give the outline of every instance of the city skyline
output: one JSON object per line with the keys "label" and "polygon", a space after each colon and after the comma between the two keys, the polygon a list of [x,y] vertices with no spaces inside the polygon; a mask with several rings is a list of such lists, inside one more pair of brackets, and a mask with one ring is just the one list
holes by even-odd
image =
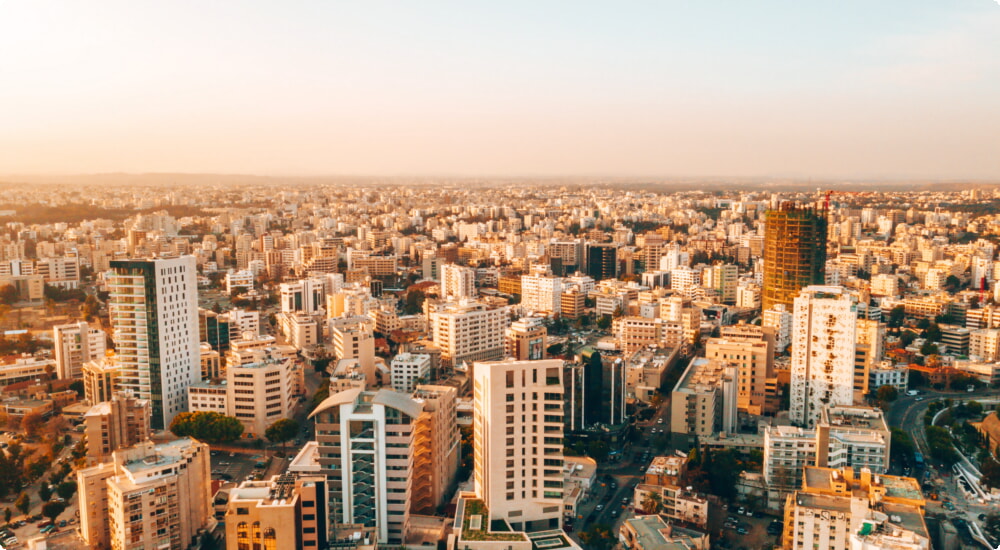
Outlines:
{"label": "city skyline", "polygon": [[930,2],[841,3],[835,8],[777,2],[749,5],[663,3],[614,7],[592,3],[469,5],[440,2],[422,5],[301,3],[293,9],[264,2],[240,5],[117,3],[88,6],[58,2],[4,5],[0,13],[0,71],[6,83],[0,94],[0,174],[24,175],[123,172],[233,173],[284,176],[578,176],[696,178],[851,178],[986,181],[1000,179],[1000,159],[994,153],[1000,120],[997,48],[1000,44],[1000,6],[991,0],[942,4]]}

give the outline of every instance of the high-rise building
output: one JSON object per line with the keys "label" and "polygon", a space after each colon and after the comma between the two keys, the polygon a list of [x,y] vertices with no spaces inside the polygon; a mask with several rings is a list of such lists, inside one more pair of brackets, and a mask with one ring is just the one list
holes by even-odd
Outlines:
{"label": "high-rise building", "polygon": [[474,298],[476,294],[475,281],[475,269],[470,267],[466,267],[453,264],[446,264],[441,266],[440,270],[441,280],[440,286],[441,286],[440,294],[443,299],[457,300],[465,298]]}
{"label": "high-rise building", "polygon": [[85,363],[103,358],[106,350],[106,335],[102,330],[83,321],[75,323],[53,326],[53,336],[56,365],[56,374],[59,379],[79,379],[83,377],[82,368]]}
{"label": "high-rise building", "polygon": [[807,286],[823,284],[826,259],[827,221],[821,212],[808,208],[800,208],[791,203],[785,203],[777,210],[769,210],[766,214],[765,229],[764,270],[762,310],[769,310],[776,304],[785,304],[789,309],[801,289]]}
{"label": "high-rise building", "polygon": [[522,275],[521,280],[521,306],[528,311],[540,313],[555,313],[561,311],[561,297],[563,289],[563,279],[552,275],[547,268],[540,269],[536,266],[530,275]]}
{"label": "high-rise building", "polygon": [[[310,416],[315,419],[320,470],[328,478],[330,519],[337,524],[356,524],[375,529],[379,543],[403,544],[410,515],[431,512],[424,504],[440,505],[447,487],[452,483],[457,467],[459,439],[453,388],[419,386],[413,396],[391,390],[365,391],[359,388],[344,390],[329,397],[320,404]],[[420,392],[429,387],[425,396]]]}
{"label": "high-rise building", "polygon": [[209,446],[187,437],[168,442],[156,444],[146,441],[129,448],[114,450],[112,460],[77,472],[81,518],[80,533],[91,548],[110,548],[114,550],[182,550],[192,545],[201,530],[206,528],[211,518]]}
{"label": "high-rise building", "polygon": [[607,279],[615,279],[618,275],[618,246],[612,243],[604,243],[600,244],[591,244],[587,245],[587,274],[596,281]]}
{"label": "high-rise building", "polygon": [[564,409],[563,363],[561,359],[536,361],[477,362],[474,374],[474,474],[476,494],[485,504],[490,516],[482,521],[506,520],[514,531],[527,531],[559,529],[563,515],[563,449]]}
{"label": "high-rise building", "polygon": [[84,416],[85,427],[87,438],[87,458],[95,462],[103,462],[109,460],[114,450],[129,447],[148,439],[150,431],[150,407],[148,401],[125,394],[117,394],[107,401],[96,403]]}
{"label": "high-rise building", "polygon": [[775,304],[772,308],[762,311],[762,326],[771,327],[775,328],[775,334],[776,338],[775,345],[776,352],[781,353],[790,345],[792,332],[792,315],[789,308],[784,304]]}
{"label": "high-rise building", "polygon": [[708,437],[720,431],[732,433],[736,430],[738,391],[738,370],[726,362],[702,357],[694,357],[672,391],[671,404],[671,435],[678,444],[689,443],[698,437]]}
{"label": "high-rise building", "polygon": [[816,466],[834,468],[849,467],[856,469],[867,468],[878,475],[888,471],[891,441],[891,434],[882,410],[874,407],[856,406],[831,406],[822,408],[816,431]]}
{"label": "high-rise building", "polygon": [[544,319],[540,317],[526,317],[512,323],[506,334],[506,356],[519,360],[539,360],[546,358],[546,344],[547,330],[544,323]]}
{"label": "high-rise building", "polygon": [[244,435],[263,437],[266,428],[278,420],[288,417],[291,413],[292,401],[296,396],[293,390],[295,384],[293,380],[293,362],[286,359],[266,358],[260,361],[229,366],[226,371],[227,385],[227,414],[236,418],[244,425]]}
{"label": "high-rise building", "polygon": [[117,381],[118,389],[132,392],[137,398],[150,400],[152,409],[151,427],[157,431],[167,428],[175,415],[187,409],[186,387],[200,380],[200,350],[198,328],[197,276],[194,256],[185,256],[180,258],[112,261],[111,266],[113,272],[108,281],[110,290],[109,309],[120,374]]}
{"label": "high-rise building", "polygon": [[882,360],[883,348],[885,336],[885,325],[877,321],[865,319],[858,319],[856,326],[855,369],[854,384],[854,403],[864,403],[867,394],[875,391],[879,388],[870,386],[871,372],[879,366]]}
{"label": "high-rise building", "polygon": [[703,273],[703,286],[713,289],[717,292],[720,301],[724,304],[736,304],[738,281],[738,266],[730,264],[719,264],[706,269]]}
{"label": "high-rise building", "polygon": [[281,312],[286,313],[295,313],[314,314],[322,312],[326,304],[327,286],[327,280],[322,277],[314,277],[280,285],[280,296]]}
{"label": "high-rise building", "polygon": [[292,548],[307,549],[326,548],[328,533],[328,520],[326,478],[318,475],[307,475],[299,477],[289,474],[284,474],[265,481],[245,481],[230,491],[226,512],[226,549],[231,550]]}
{"label": "high-rise building", "polygon": [[794,301],[791,367],[790,378],[790,420],[806,428],[814,426],[823,405],[852,405],[854,396],[854,387],[857,305],[853,296],[842,287],[820,286],[810,286],[801,290]]}

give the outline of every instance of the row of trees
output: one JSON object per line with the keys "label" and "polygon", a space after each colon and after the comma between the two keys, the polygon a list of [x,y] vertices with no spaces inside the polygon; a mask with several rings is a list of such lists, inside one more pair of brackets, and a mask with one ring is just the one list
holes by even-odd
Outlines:
{"label": "row of trees", "polygon": [[[225,443],[239,439],[245,430],[242,423],[236,418],[215,412],[200,411],[179,413],[171,422],[170,431],[178,437],[189,437],[209,443]],[[264,435],[270,442],[283,444],[295,438],[300,428],[299,422],[292,419],[279,419],[266,429]]]}

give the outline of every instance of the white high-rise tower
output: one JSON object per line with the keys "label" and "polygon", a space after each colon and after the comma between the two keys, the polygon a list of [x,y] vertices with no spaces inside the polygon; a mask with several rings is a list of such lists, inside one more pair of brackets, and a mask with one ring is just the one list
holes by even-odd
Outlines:
{"label": "white high-rise tower", "polygon": [[830,286],[808,286],[801,291],[794,301],[792,340],[790,419],[803,427],[813,427],[823,406],[853,405],[853,391],[857,313],[857,305],[854,297],[842,287]]}
{"label": "white high-rise tower", "polygon": [[137,398],[150,400],[152,412],[151,427],[158,430],[167,428],[176,414],[187,410],[187,387],[201,380],[196,263],[192,255],[178,258],[116,261],[111,262],[109,311],[120,372],[117,382],[118,389],[131,391]]}

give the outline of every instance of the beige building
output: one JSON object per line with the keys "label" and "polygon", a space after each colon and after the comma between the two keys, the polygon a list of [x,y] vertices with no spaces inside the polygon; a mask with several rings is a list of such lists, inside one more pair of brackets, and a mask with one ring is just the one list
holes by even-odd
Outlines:
{"label": "beige building", "polygon": [[228,414],[238,419],[244,426],[244,437],[263,437],[264,431],[277,420],[289,417],[291,407],[291,401],[294,396],[292,377],[293,364],[292,360],[266,359],[261,362],[230,366],[227,370],[227,406]]}
{"label": "beige building", "polygon": [[707,339],[705,346],[705,356],[736,367],[739,381],[738,385],[737,408],[753,415],[763,415],[767,395],[766,388],[767,379],[774,377],[773,363],[775,343],[773,331],[759,327],[754,327],[760,333],[759,338],[751,335]]}
{"label": "beige building", "polygon": [[737,416],[737,402],[738,372],[735,367],[719,360],[695,357],[684,372],[672,392],[671,407],[671,433],[677,443],[690,442],[696,437],[707,437],[719,431],[730,433],[735,432]]}
{"label": "beige building", "polygon": [[509,321],[509,307],[491,308],[484,303],[463,301],[458,303],[440,304],[432,308],[429,313],[431,334],[434,342],[442,351],[442,362],[451,366],[456,366],[477,361],[500,360],[505,352],[505,334]]}
{"label": "beige building", "polygon": [[369,384],[375,384],[375,359],[374,336],[372,329],[372,322],[366,318],[358,317],[356,321],[340,323],[332,323],[331,332],[335,356],[338,360],[351,359],[357,359],[362,369],[366,374]]}
{"label": "beige building", "polygon": [[646,515],[629,518],[624,521],[619,531],[618,539],[625,550],[709,550],[709,535],[698,531],[683,528],[668,522],[658,515]]}
{"label": "beige building", "polygon": [[326,548],[328,534],[326,480],[324,476],[306,476],[298,477],[288,474],[284,474],[267,481],[245,481],[230,491],[226,512],[226,549],[231,550],[245,550],[259,543],[262,550],[283,548],[316,549]]}
{"label": "beige building", "polygon": [[98,328],[82,321],[76,323],[53,326],[53,338],[56,366],[56,376],[61,379],[82,379],[82,368],[85,363],[103,358],[106,350],[106,334]]}
{"label": "beige building", "polygon": [[95,404],[84,416],[85,427],[87,438],[87,457],[93,464],[110,460],[113,451],[134,445],[149,439],[151,411],[149,401],[124,394],[116,394],[109,400]]}
{"label": "beige building", "polygon": [[878,368],[882,360],[886,326],[880,322],[866,319],[858,319],[855,334],[856,339],[855,354],[854,395],[854,403],[864,403],[868,393],[877,391],[878,387],[871,387],[871,372]]}
{"label": "beige building", "polygon": [[85,363],[81,369],[83,379],[86,402],[92,405],[104,401],[109,401],[116,390],[115,381],[119,373],[119,367],[112,357],[106,357],[101,359]]}
{"label": "beige building", "polygon": [[132,447],[114,451],[111,462],[77,471],[81,515],[81,535],[92,548],[110,548],[114,550],[180,550],[190,547],[201,529],[207,528],[212,520],[211,509],[209,447],[192,439],[183,438],[169,442],[157,444],[147,441]]}
{"label": "beige building", "polygon": [[47,379],[50,372],[55,373],[56,365],[54,360],[43,357],[25,354],[19,357],[13,356],[13,361],[9,361],[12,357],[3,357],[4,361],[0,366],[0,386],[6,386],[19,382],[40,379]]}
{"label": "beige building", "polygon": [[856,406],[834,406],[823,408],[816,430],[816,466],[834,468],[852,467],[856,470],[866,468],[877,474],[888,471],[891,441],[891,434],[882,410],[874,407]]}
{"label": "beige building", "polygon": [[655,457],[645,473],[644,480],[634,489],[634,501],[636,508],[647,514],[658,514],[673,522],[682,522],[703,528],[707,527],[709,506],[706,496],[695,492],[680,482],[687,468],[687,457],[678,455]]}
{"label": "beige building", "polygon": [[526,317],[512,323],[506,333],[506,355],[520,361],[545,359],[547,355],[547,330],[544,323],[544,319],[539,317]]}
{"label": "beige building", "polygon": [[330,516],[337,524],[355,524],[374,529],[381,544],[402,544],[407,536],[411,514],[430,514],[442,503],[457,469],[459,439],[454,408],[454,389],[435,386],[419,386],[412,396],[391,390],[365,391],[360,388],[349,389],[330,396],[311,413],[316,422],[319,470],[329,479]]}
{"label": "beige building", "polygon": [[804,469],[802,489],[788,496],[784,508],[784,530],[781,547],[786,550],[838,550],[847,548],[870,550],[929,550],[931,546],[929,533],[924,518],[925,501],[917,481],[912,478],[877,475],[866,469],[861,470],[808,467]]}
{"label": "beige building", "polygon": [[537,361],[507,361],[477,363],[474,370],[474,474],[476,493],[490,513],[483,521],[506,520],[515,531],[529,531],[559,528],[562,520],[563,486],[563,440],[564,418],[563,360],[553,359]]}
{"label": "beige building", "polygon": [[296,348],[300,350],[308,348],[320,342],[322,330],[318,315],[310,315],[299,313],[279,313],[276,317],[279,325],[288,343]]}

